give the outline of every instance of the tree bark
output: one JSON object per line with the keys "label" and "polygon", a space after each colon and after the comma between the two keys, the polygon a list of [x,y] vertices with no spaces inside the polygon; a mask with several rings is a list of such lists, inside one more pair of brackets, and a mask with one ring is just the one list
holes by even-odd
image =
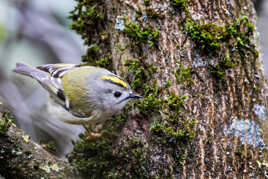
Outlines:
{"label": "tree bark", "polygon": [[12,123],[11,118],[7,114],[3,115],[0,112],[0,172],[0,176],[7,178],[5,179],[14,178],[52,178],[56,179],[61,178],[81,178],[78,171],[68,163],[60,160],[56,157],[49,153],[45,150],[38,144],[30,139],[30,137]]}
{"label": "tree bark", "polygon": [[[105,67],[115,71],[126,78],[130,82],[133,89],[146,97],[130,105],[119,118],[127,122],[117,131],[116,140],[111,138],[89,145],[82,142],[76,145],[74,152],[69,157],[70,161],[80,166],[81,171],[96,178],[100,176],[118,177],[161,178],[165,177],[186,178],[228,178],[267,177],[267,164],[266,99],[267,91],[263,75],[261,58],[259,54],[259,46],[258,35],[256,31],[256,14],[251,0],[235,1],[210,1],[188,0],[153,1],[147,0],[125,1],[86,1],[80,0],[71,17],[74,22],[72,28],[78,32],[90,47],[83,60],[88,63]],[[98,157],[86,153],[87,159],[77,163],[77,157],[87,150],[79,150],[83,145]],[[114,122],[109,122],[107,136],[111,135],[111,126],[120,126],[115,118]],[[112,62],[106,58],[111,56]]]}

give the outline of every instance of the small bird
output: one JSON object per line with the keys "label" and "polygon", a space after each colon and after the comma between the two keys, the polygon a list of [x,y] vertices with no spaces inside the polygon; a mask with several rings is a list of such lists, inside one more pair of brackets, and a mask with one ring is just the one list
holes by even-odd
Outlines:
{"label": "small bird", "polygon": [[[94,124],[103,122],[113,115],[117,114],[132,98],[143,98],[140,95],[133,93],[128,83],[118,76],[105,69],[99,67],[70,64],[48,64],[35,67],[31,67],[22,63],[16,63],[16,67],[13,71],[20,74],[28,76],[36,80],[47,90],[54,101],[76,117],[65,120],[63,121],[68,123],[80,125],[85,124]],[[101,134],[96,133],[89,134],[92,138],[101,136]]]}

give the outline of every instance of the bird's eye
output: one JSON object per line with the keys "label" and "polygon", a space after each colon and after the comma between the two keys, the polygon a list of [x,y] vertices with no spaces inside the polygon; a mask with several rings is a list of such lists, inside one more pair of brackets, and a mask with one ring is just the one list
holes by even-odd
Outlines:
{"label": "bird's eye", "polygon": [[120,97],[122,93],[118,91],[117,90],[114,94],[115,97]]}

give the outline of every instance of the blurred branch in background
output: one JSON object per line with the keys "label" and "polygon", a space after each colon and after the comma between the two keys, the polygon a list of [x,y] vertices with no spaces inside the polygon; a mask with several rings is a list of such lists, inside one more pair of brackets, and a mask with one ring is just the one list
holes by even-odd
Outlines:
{"label": "blurred branch in background", "polygon": [[25,131],[32,136],[33,139],[39,142],[42,141],[46,142],[55,141],[57,149],[56,154],[61,157],[72,148],[71,140],[76,140],[79,133],[84,129],[80,127],[63,124],[55,118],[52,114],[48,114],[44,109],[46,106],[47,94],[37,83],[30,79],[26,79],[12,74],[11,70],[15,65],[16,62],[21,61],[33,65],[52,63],[80,63],[81,55],[84,54],[86,47],[84,46],[80,37],[70,30],[69,26],[71,22],[67,19],[68,13],[74,6],[74,1],[70,0],[63,0],[59,2],[50,1],[14,0],[2,0],[0,3],[0,68],[0,99],[4,104],[5,107],[10,108],[16,117],[16,123]]}

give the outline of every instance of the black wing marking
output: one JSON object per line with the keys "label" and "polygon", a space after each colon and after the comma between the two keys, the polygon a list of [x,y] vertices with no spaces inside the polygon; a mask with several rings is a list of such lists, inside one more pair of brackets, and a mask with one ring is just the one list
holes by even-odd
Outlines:
{"label": "black wing marking", "polygon": [[49,64],[45,65],[37,66],[36,68],[40,70],[44,71],[48,73],[53,77],[55,78],[59,78],[62,77],[63,74],[74,68],[79,66],[80,65],[70,64]]}
{"label": "black wing marking", "polygon": [[58,89],[57,94],[58,97],[63,101],[67,100],[66,99],[64,93],[62,89]]}

